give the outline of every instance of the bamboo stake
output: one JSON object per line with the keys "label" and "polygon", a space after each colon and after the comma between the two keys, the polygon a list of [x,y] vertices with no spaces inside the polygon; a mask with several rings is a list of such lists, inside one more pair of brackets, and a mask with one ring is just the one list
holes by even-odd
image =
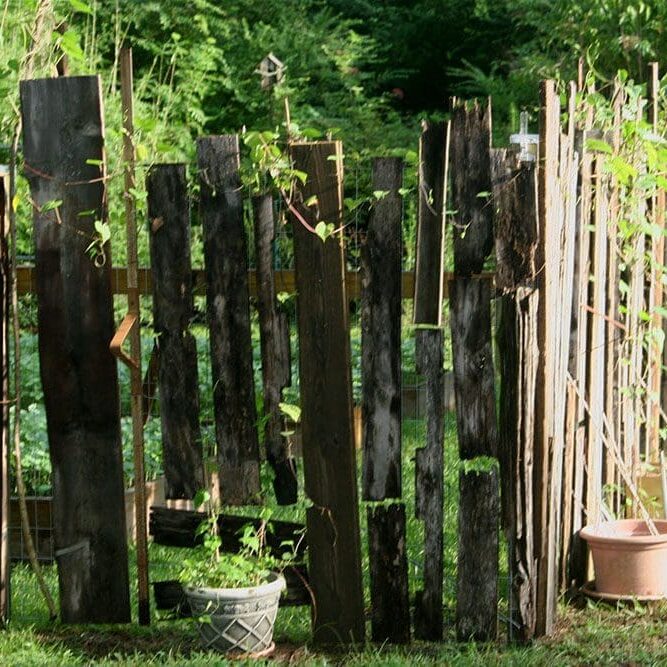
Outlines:
{"label": "bamboo stake", "polygon": [[[45,580],[36,552],[30,529],[26,498],[26,490],[23,477],[20,435],[20,408],[21,394],[20,371],[20,338],[17,282],[16,278],[17,262],[16,254],[17,242],[16,216],[13,204],[16,193],[16,166],[19,138],[21,133],[20,120],[16,127],[11,149],[9,169],[9,189],[8,206],[11,243],[11,252],[10,256],[12,322],[14,350],[14,403],[13,436],[15,466],[22,534],[31,567],[35,575],[40,591],[44,598],[49,612],[49,617],[53,622],[57,617],[57,611],[55,603]],[[4,485],[9,480],[3,480]]]}
{"label": "bamboo stake", "polygon": [[133,449],[135,480],[135,516],[138,583],[138,616],[140,625],[149,625],[150,615],[148,581],[148,564],[144,459],[141,353],[139,313],[138,265],[137,234],[135,202],[133,191],[135,187],[135,154],[133,140],[133,72],[131,48],[122,48],[121,53],[121,84],[123,115],[123,147],[127,252],[128,314],[124,321],[130,341],[130,359],[121,357],[130,368],[131,380],[131,407],[133,431]]}

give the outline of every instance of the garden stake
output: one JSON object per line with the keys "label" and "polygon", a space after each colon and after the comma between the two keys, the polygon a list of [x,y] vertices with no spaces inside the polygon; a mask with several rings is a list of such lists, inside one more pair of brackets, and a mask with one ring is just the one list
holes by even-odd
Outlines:
{"label": "garden stake", "polygon": [[[120,55],[121,65],[121,85],[123,116],[123,149],[125,190],[124,194],[125,202],[127,245],[127,278],[128,312],[111,342],[111,352],[129,367],[131,378],[131,408],[133,432],[133,448],[135,487],[135,516],[138,588],[138,616],[140,625],[149,625],[150,619],[148,580],[148,562],[146,516],[146,499],[144,465],[143,416],[140,325],[139,317],[138,261],[135,201],[133,191],[135,187],[135,160],[133,140],[133,83],[132,52],[130,48],[123,48]],[[128,336],[130,340],[130,353],[128,357],[122,350],[122,344]]]}

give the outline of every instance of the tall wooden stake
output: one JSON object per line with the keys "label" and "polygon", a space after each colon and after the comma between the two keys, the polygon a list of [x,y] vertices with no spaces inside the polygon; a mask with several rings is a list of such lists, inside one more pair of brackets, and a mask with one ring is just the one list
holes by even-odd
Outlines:
{"label": "tall wooden stake", "polygon": [[133,450],[135,481],[135,511],[138,593],[138,616],[140,625],[148,625],[150,621],[146,513],[146,498],[144,464],[143,419],[142,392],[141,349],[139,310],[137,233],[135,203],[133,192],[135,185],[135,157],[133,141],[133,72],[131,48],[122,48],[121,53],[121,84],[123,115],[123,157],[125,165],[124,171],[127,248],[128,313],[114,339],[123,333],[123,340],[129,333],[130,345],[130,358],[120,355],[121,359],[129,366],[131,378],[131,408],[133,431]]}

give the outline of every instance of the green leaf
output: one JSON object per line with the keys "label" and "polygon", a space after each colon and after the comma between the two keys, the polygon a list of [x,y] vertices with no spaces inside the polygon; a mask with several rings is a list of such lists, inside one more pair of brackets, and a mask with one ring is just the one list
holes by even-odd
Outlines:
{"label": "green leaf", "polygon": [[301,409],[298,405],[281,402],[279,404],[279,408],[283,414],[284,414],[295,423],[299,423],[301,416]]}
{"label": "green leaf", "polygon": [[315,227],[315,232],[320,239],[324,242],[332,235],[335,229],[333,223],[328,223],[321,221]]}
{"label": "green leaf", "polygon": [[42,205],[40,209],[42,213],[57,209],[63,204],[63,200],[57,199],[55,200],[51,200],[46,202]]}
{"label": "green leaf", "polygon": [[194,498],[193,503],[195,508],[199,508],[210,500],[210,494],[208,490],[204,489],[200,489],[196,494]]}
{"label": "green leaf", "polygon": [[606,142],[602,140],[592,138],[586,139],[586,149],[593,152],[599,152],[607,154],[612,154],[612,147]]}
{"label": "green leaf", "polygon": [[91,15],[93,14],[93,9],[87,4],[81,0],[68,0],[74,12],[84,13]]}
{"label": "green leaf", "polygon": [[102,166],[104,163],[104,161],[100,159],[87,159],[86,162],[87,165],[96,166]]}
{"label": "green leaf", "polygon": [[373,196],[374,196],[376,200],[381,200],[385,198],[390,193],[389,191],[381,190],[375,190],[377,191],[373,191]]}

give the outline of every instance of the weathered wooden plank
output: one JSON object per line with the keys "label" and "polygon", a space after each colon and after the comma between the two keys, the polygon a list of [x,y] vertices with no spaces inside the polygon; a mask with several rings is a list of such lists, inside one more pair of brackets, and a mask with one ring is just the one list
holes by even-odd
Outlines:
{"label": "weathered wooden plank", "polygon": [[[114,328],[110,273],[110,251],[107,243],[96,265],[86,253],[87,246],[95,239],[94,220],[106,220],[105,169],[88,162],[103,158],[103,128],[99,77],[78,77],[25,81],[20,84],[23,125],[24,171],[30,185],[33,208],[36,266],[40,365],[47,419],[50,455],[53,470],[54,534],[58,566],[61,612],[63,622],[128,622],[130,618],[128,568],[125,526],[117,369],[109,348]],[[61,200],[60,206],[51,210],[44,204]],[[91,210],[95,215],[80,215]]]}
{"label": "weathered wooden plank", "polygon": [[536,273],[535,258],[537,240],[537,183],[535,166],[530,163],[517,164],[516,159],[504,151],[494,151],[492,157],[494,166],[493,191],[495,215],[497,278],[503,293],[497,309],[497,338],[500,382],[498,455],[501,475],[503,523],[508,543],[508,561],[511,574],[510,599],[511,621],[508,632],[511,640],[530,641],[535,633],[535,607],[536,589],[533,523],[533,469],[535,386],[538,354],[537,347],[537,306],[540,298],[534,286]]}
{"label": "weathered wooden plank", "polygon": [[[457,577],[457,634],[459,638],[486,640],[495,637],[497,612],[498,532],[500,513],[500,503],[497,471],[488,469],[492,461],[498,454],[498,436],[496,420],[490,308],[491,286],[488,280],[461,277],[450,283],[450,318],[459,451],[464,466],[469,465],[475,471],[480,468],[487,472],[466,474],[462,472],[459,478],[460,493],[458,530],[459,542]],[[473,493],[476,483],[480,486],[480,494]]]}
{"label": "weathered wooden plank", "polygon": [[496,423],[494,377],[492,350],[490,302],[491,296],[491,283],[487,280],[476,278],[457,278],[450,283],[450,322],[452,334],[452,350],[456,399],[457,428],[460,456],[464,459],[471,459],[480,456],[496,457],[498,452],[498,437]]}
{"label": "weathered wooden plank", "polygon": [[435,123],[423,121],[420,141],[419,162],[419,196],[414,300],[414,323],[439,325],[442,315],[442,303],[444,290],[443,271],[444,239],[444,207],[446,183],[448,140],[448,125],[442,122]]}
{"label": "weathered wooden plank", "polygon": [[369,506],[367,510],[369,560],[370,565],[372,639],[377,642],[406,643],[410,641],[410,615],[406,537],[406,521],[405,506],[402,502],[385,506]]}
{"label": "weathered wooden plank", "polygon": [[[664,306],[664,287],[663,283],[665,252],[665,216],[666,194],[664,189],[660,189],[651,199],[651,215],[653,224],[661,231],[651,235],[651,270],[649,274],[649,311],[651,315],[651,328],[657,332],[663,328],[663,319],[659,311]],[[648,353],[647,440],[647,461],[656,465],[660,461],[661,395],[663,371],[662,367],[663,345],[656,336],[649,336]],[[655,133],[659,133],[660,87],[659,64],[653,61],[650,65],[650,122]]]}
{"label": "weathered wooden plank", "polygon": [[9,415],[10,405],[9,384],[10,362],[9,333],[10,329],[12,284],[9,245],[9,217],[8,212],[9,190],[9,180],[6,174],[0,174],[0,345],[1,363],[0,454],[0,625],[4,625],[9,620],[10,606],[9,502],[10,492],[10,450]]}
{"label": "weathered wooden plank", "polygon": [[191,281],[189,203],[185,164],[152,166],[147,178],[149,233],[152,272],[154,328],[159,356],[158,384],[159,388],[163,459],[166,499],[191,498],[204,486],[201,434],[199,422],[199,392],[196,342],[188,330],[193,308]]}
{"label": "weathered wooden plank", "polygon": [[362,414],[364,455],[363,460],[363,496],[365,500],[383,500],[387,498],[401,498],[401,310],[400,285],[402,253],[402,199],[399,193],[402,183],[403,161],[398,158],[379,158],[373,161],[373,190],[388,193],[375,203],[370,217],[366,241],[362,249]]}
{"label": "weathered wooden plank", "polygon": [[507,493],[506,508],[506,533],[508,537],[508,554],[511,577],[510,601],[511,619],[509,634],[511,640],[530,641],[535,634],[536,574],[533,504],[534,465],[533,452],[534,445],[536,378],[538,358],[537,337],[537,312],[540,294],[532,287],[517,287],[516,292],[502,296],[498,316],[498,339],[500,371],[499,459],[502,473],[507,479],[503,491]]}
{"label": "weathered wooden plank", "polygon": [[443,468],[444,461],[443,444],[443,423],[444,419],[443,400],[443,331],[439,329],[422,329],[416,331],[416,371],[425,378],[426,390],[426,445],[416,450],[415,512],[416,518],[424,521],[424,549],[423,588],[415,594],[414,633],[416,638],[437,641],[442,639],[443,629],[443,611],[442,607],[443,589]]}
{"label": "weathered wooden plank", "polygon": [[197,142],[197,157],[200,185],[200,212],[204,236],[204,254],[207,283],[207,307],[209,323],[216,434],[220,475],[220,497],[223,504],[241,505],[257,502],[260,490],[259,469],[259,450],[252,357],[247,272],[247,244],[243,222],[238,137],[234,135],[200,137]]}
{"label": "weathered wooden plank", "polygon": [[[155,543],[168,546],[191,548],[201,543],[202,536],[197,534],[197,529],[207,517],[206,513],[195,511],[153,506],[150,510],[149,529]],[[273,555],[280,557],[283,553],[294,550],[298,558],[304,556],[306,551],[306,542],[303,535],[305,526],[300,523],[272,519],[267,522],[265,534],[267,546]],[[235,552],[241,548],[240,537],[245,526],[249,525],[258,530],[262,525],[262,520],[255,517],[235,515],[221,513],[218,517],[218,525],[222,542],[221,548],[226,551]]]}
{"label": "weathered wooden plank", "polygon": [[459,470],[459,506],[458,555],[456,609],[457,638],[461,641],[486,641],[494,639],[497,633],[498,559],[498,527],[500,508],[498,471],[493,468],[487,471]]}
{"label": "weathered wooden plank", "polygon": [[465,103],[457,103],[452,110],[451,137],[452,200],[455,204],[452,223],[454,230],[454,261],[456,276],[461,277],[480,273],[494,245],[493,222],[493,208],[490,201],[492,188],[490,155],[491,135],[491,114],[490,103],[480,107],[476,100],[472,105]]}
{"label": "weathered wooden plank", "polygon": [[[314,228],[319,220],[339,227],[342,220],[342,146],[340,142],[294,143],[290,148],[295,167],[308,175],[307,183],[300,187],[292,217],[296,271],[304,477],[306,494],[313,504],[307,511],[307,531],[310,555],[309,566],[317,613],[313,617],[315,640],[323,642],[360,642],[364,637],[363,603],[355,454],[353,441],[350,354],[342,233],[336,231],[324,242],[305,226]],[[318,199],[316,207],[306,207],[303,203],[314,197]]]}
{"label": "weathered wooden plank", "polygon": [[540,140],[538,170],[538,243],[536,255],[536,266],[540,267],[537,284],[540,296],[540,304],[538,318],[538,342],[540,358],[538,366],[536,411],[535,472],[535,540],[538,563],[537,577],[536,634],[547,635],[552,633],[556,609],[553,582],[549,572],[550,554],[556,546],[549,540],[550,474],[551,463],[550,444],[554,434],[554,391],[557,338],[560,323],[555,320],[558,303],[561,221],[558,216],[558,177],[560,126],[560,107],[554,81],[548,80],[541,83]]}
{"label": "weathered wooden plank", "polygon": [[274,472],[273,488],[279,505],[288,505],[297,502],[298,488],[296,462],[289,450],[289,445],[284,435],[284,421],[279,408],[283,389],[291,384],[289,324],[286,313],[279,311],[273,269],[273,243],[275,236],[275,223],[273,211],[273,197],[269,194],[253,197],[253,206],[257,271],[257,306],[259,317],[263,383],[263,407],[265,419],[264,437],[268,460]]}

